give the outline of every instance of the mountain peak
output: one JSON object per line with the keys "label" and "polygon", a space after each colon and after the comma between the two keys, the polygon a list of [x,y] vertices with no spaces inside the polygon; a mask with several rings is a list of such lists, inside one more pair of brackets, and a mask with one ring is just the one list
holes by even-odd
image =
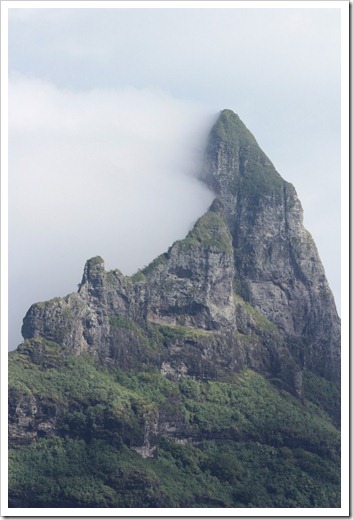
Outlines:
{"label": "mountain peak", "polygon": [[[294,187],[282,178],[238,115],[227,109],[221,111],[210,133],[206,149],[202,178],[217,196],[217,206],[227,223],[232,236],[235,268],[241,282],[240,295],[262,313],[280,329],[293,338],[306,337],[306,342],[317,344],[317,348],[308,348],[305,354],[307,363],[323,374],[339,377],[339,323],[332,294],[326,280],[323,268],[314,241],[303,225],[303,211]],[[325,313],[326,319],[317,319]],[[326,344],[324,356],[321,347]]]}
{"label": "mountain peak", "polygon": [[236,205],[236,200],[239,194],[243,193],[250,195],[252,199],[259,199],[270,194],[277,193],[283,190],[284,181],[278,173],[270,160],[261,149],[252,133],[246,127],[237,114],[226,108],[221,112],[210,133],[205,154],[205,161],[202,178],[206,183],[222,200],[226,206],[228,215],[233,215]]}
{"label": "mountain peak", "polygon": [[[59,332],[48,329],[48,306],[32,306],[24,320],[24,330],[28,331],[27,340],[37,336],[48,330],[48,338],[61,337],[64,332],[66,340],[72,350],[92,348],[105,359],[121,345],[112,346],[116,339],[111,329],[109,318],[119,315],[144,327],[150,322],[165,325],[196,327],[207,331],[220,330],[227,331],[230,326],[236,329],[235,294],[257,311],[280,332],[284,341],[296,346],[300,356],[293,355],[298,367],[305,366],[317,374],[333,380],[340,380],[340,323],[333,298],[314,241],[303,225],[302,208],[293,186],[285,181],[278,173],[237,114],[228,109],[222,111],[210,133],[205,156],[204,179],[214,190],[216,197],[208,212],[200,218],[185,239],[176,242],[167,253],[161,255],[135,277],[129,279],[117,271],[105,272],[103,258],[96,256],[87,261],[78,293],[83,302],[79,312],[98,314],[82,323],[90,323],[89,327],[83,326],[77,315],[77,297],[59,305],[54,300],[51,327],[59,326]],[[76,308],[68,312],[65,305]],[[57,319],[59,311],[65,314]],[[73,322],[68,324],[69,315]]]}
{"label": "mountain peak", "polygon": [[9,427],[13,455],[10,460],[10,504],[19,507],[339,507],[339,425],[340,341],[340,322],[313,239],[303,226],[301,206],[293,186],[283,180],[238,116],[230,110],[222,110],[211,132],[205,156],[204,178],[217,195],[208,211],[198,219],[191,231],[134,276],[124,276],[119,270],[106,271],[101,256],[87,260],[78,292],[32,305],[23,321],[24,344],[10,354]]}
{"label": "mountain peak", "polygon": [[220,113],[210,133],[210,141],[215,140],[218,144],[222,143],[229,146],[230,151],[235,151],[237,146],[249,146],[258,148],[259,146],[255,138],[237,114],[228,109],[224,109]]}

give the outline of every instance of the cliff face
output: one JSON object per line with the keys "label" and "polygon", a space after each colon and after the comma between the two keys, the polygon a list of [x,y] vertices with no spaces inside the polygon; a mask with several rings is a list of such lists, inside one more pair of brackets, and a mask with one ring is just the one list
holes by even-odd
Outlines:
{"label": "cliff face", "polygon": [[211,133],[207,149],[204,179],[224,203],[224,214],[233,239],[235,269],[240,282],[240,292],[247,301],[261,312],[283,332],[288,341],[299,346],[303,364],[315,372],[336,380],[340,378],[340,322],[332,295],[313,239],[303,225],[303,211],[293,186],[281,178],[270,161],[259,147],[255,139],[235,114],[225,109],[221,114]]}
{"label": "cliff face", "polygon": [[104,365],[114,363],[123,368],[133,368],[151,365],[176,376],[187,375],[199,378],[223,378],[235,371],[248,366],[267,374],[276,373],[281,369],[279,358],[286,351],[286,361],[290,356],[283,344],[283,338],[274,325],[243,300],[235,291],[234,261],[230,234],[221,216],[211,210],[199,220],[186,239],[175,243],[166,254],[162,255],[144,270],[131,278],[125,277],[118,271],[105,272],[103,260],[98,256],[86,262],[83,278],[77,294],[33,305],[25,317],[22,332],[26,340],[41,338],[61,344],[70,352],[81,353],[88,352],[98,357]]}
{"label": "cliff face", "polygon": [[[339,424],[336,386],[340,379],[340,320],[313,240],[303,226],[303,212],[293,186],[282,179],[237,115],[224,109],[211,131],[206,150],[202,178],[216,194],[209,211],[199,219],[184,240],[178,241],[149,265],[130,278],[117,270],[106,271],[101,256],[87,260],[77,293],[32,305],[23,321],[22,333],[25,341],[18,348],[10,364],[14,373],[10,390],[10,441],[15,447],[24,446],[40,440],[68,436],[91,443],[93,438],[106,439],[117,449],[117,440],[144,457],[156,457],[163,438],[180,444],[210,442],[264,442],[276,447],[283,445],[295,449],[302,444],[323,456],[333,453],[337,446],[323,453],[314,435],[299,433],[292,415],[298,412],[287,395],[293,395],[306,420],[305,431],[311,431],[310,420],[319,421],[325,438],[334,435],[322,418],[311,419],[305,405],[311,400]],[[86,359],[96,359],[101,370],[116,371],[120,386],[112,383],[108,393],[101,393],[106,381],[100,372],[91,373],[90,363],[81,371]],[[137,392],[149,391],[149,384],[158,395],[149,402]],[[263,417],[274,417],[282,409],[284,419],[277,425]],[[203,415],[208,406],[215,416],[215,422]],[[262,418],[254,427],[251,416]],[[78,372],[83,383],[72,381]],[[253,395],[255,401],[246,401],[245,395]],[[257,401],[260,409],[251,410]],[[19,503],[14,491],[14,503]],[[268,401],[262,398],[267,391]]]}
{"label": "cliff face", "polygon": [[[133,366],[137,362],[156,362],[152,354],[145,350],[141,336],[151,337],[149,327],[156,325],[173,327],[180,326],[199,335],[207,346],[198,350],[198,366],[203,367],[209,361],[215,371],[224,365],[233,371],[248,364],[265,373],[282,370],[279,358],[283,358],[286,372],[289,358],[297,373],[304,367],[329,379],[338,380],[340,371],[340,324],[333,299],[313,240],[303,226],[303,212],[293,186],[282,179],[239,118],[232,112],[224,110],[211,132],[206,152],[203,179],[215,192],[216,198],[210,209],[197,223],[185,239],[177,242],[165,253],[133,277],[124,277],[119,271],[105,272],[102,258],[96,257],[87,262],[78,292],[67,297],[33,305],[25,317],[22,331],[24,338],[29,340],[39,336],[59,343],[78,353],[85,351],[93,352],[105,362],[114,361],[125,366]],[[179,348],[180,362],[187,365],[186,353],[191,345],[187,339]],[[173,350],[166,352],[166,362],[170,362],[174,355]],[[186,366],[183,370],[194,374],[195,368]],[[207,374],[200,368],[199,376]],[[208,347],[220,343],[220,348]]]}

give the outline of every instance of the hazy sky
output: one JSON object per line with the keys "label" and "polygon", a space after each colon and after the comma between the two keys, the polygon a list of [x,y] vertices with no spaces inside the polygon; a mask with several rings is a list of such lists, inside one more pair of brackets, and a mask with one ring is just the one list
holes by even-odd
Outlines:
{"label": "hazy sky", "polygon": [[76,291],[87,258],[98,254],[104,257],[108,269],[117,268],[130,275],[168,248],[177,239],[182,238],[211,202],[212,194],[197,179],[207,134],[219,111],[227,107],[238,113],[283,177],[294,184],[304,208],[305,224],[315,239],[338,307],[340,302],[340,9],[200,8],[192,9],[91,9],[9,9],[9,233],[10,349],[15,348],[21,340],[20,329],[23,317],[31,303]]}

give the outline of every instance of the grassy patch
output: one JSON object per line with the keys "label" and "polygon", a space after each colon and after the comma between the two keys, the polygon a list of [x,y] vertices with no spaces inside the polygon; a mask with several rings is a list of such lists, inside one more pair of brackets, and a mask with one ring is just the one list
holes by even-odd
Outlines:
{"label": "grassy patch", "polygon": [[278,331],[277,327],[261,313],[257,309],[247,302],[238,294],[234,294],[235,298],[244,308],[253,319],[256,324],[261,330],[273,333],[277,333]]}
{"label": "grassy patch", "polygon": [[139,335],[142,336],[144,335],[144,330],[138,325],[133,321],[126,318],[120,315],[116,315],[114,316],[110,316],[109,319],[109,323],[112,327],[128,329],[133,331]]}
{"label": "grassy patch", "polygon": [[142,270],[138,270],[137,272],[130,277],[126,277],[134,283],[142,282],[146,282],[146,277]]}
{"label": "grassy patch", "polygon": [[163,253],[153,260],[150,264],[145,267],[140,271],[136,274],[140,273],[141,278],[141,274],[146,277],[147,277],[155,271],[159,266],[163,266],[167,264],[168,262],[168,257],[167,253]]}
{"label": "grassy patch", "polygon": [[149,330],[153,330],[158,332],[165,341],[176,339],[194,340],[207,339],[212,338],[212,333],[203,329],[178,325],[169,325],[149,324]]}
{"label": "grassy patch", "polygon": [[102,257],[98,255],[94,257],[93,257],[86,262],[90,265],[90,267],[96,266],[102,264],[104,264],[104,261]]}
{"label": "grassy patch", "polygon": [[193,229],[190,231],[185,239],[177,242],[178,246],[185,249],[194,248],[213,249],[231,254],[232,254],[232,240],[228,228],[220,215],[211,211],[207,211],[196,223]]}
{"label": "grassy patch", "polygon": [[216,151],[221,145],[227,154],[234,157],[239,157],[240,161],[239,167],[240,171],[239,177],[232,177],[227,179],[229,191],[234,195],[239,193],[247,197],[250,201],[255,202],[264,196],[273,195],[283,197],[283,194],[285,182],[277,172],[269,159],[259,147],[254,137],[242,122],[238,116],[229,110],[223,110],[218,119],[211,132],[210,138],[210,142]]}

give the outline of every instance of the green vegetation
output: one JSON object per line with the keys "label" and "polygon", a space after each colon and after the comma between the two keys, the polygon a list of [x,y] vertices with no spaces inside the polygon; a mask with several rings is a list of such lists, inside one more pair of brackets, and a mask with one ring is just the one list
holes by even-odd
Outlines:
{"label": "green vegetation", "polygon": [[230,178],[228,184],[228,188],[233,195],[239,193],[243,194],[252,202],[256,201],[264,196],[274,194],[283,197],[283,188],[286,183],[278,173],[269,159],[259,147],[254,137],[242,122],[236,114],[229,110],[223,110],[220,115],[218,120],[211,133],[211,141],[216,149],[221,142],[230,156],[237,157],[241,157],[239,178]]}
{"label": "green vegetation", "polygon": [[142,327],[138,326],[135,322],[124,317],[119,315],[114,315],[116,316],[110,316],[109,318],[109,322],[112,327],[121,328],[123,328],[134,331],[136,333],[141,336],[145,335],[144,334]]}
{"label": "green vegetation", "polygon": [[193,327],[189,327],[178,325],[167,325],[149,324],[149,330],[152,334],[153,337],[157,337],[165,343],[167,343],[171,340],[176,339],[193,340],[197,340],[208,339],[212,337],[212,332],[207,331],[203,329],[198,329]]}
{"label": "green vegetation", "polygon": [[133,283],[138,282],[144,282],[146,281],[146,277],[143,273],[142,270],[139,270],[131,276],[126,278],[132,281]]}
{"label": "green vegetation", "polygon": [[[208,211],[196,222],[193,228],[183,240],[179,240],[174,243],[173,247],[178,247],[184,250],[188,251],[195,248],[200,249],[211,249],[231,254],[233,253],[232,244],[232,239],[227,226],[220,214],[212,211]],[[138,270],[135,274],[130,277],[126,277],[126,279],[135,282],[143,282],[161,266],[167,265],[169,256],[169,253],[163,253],[156,258],[149,264],[142,269]]]}
{"label": "green vegetation", "polygon": [[[9,376],[10,394],[35,398],[39,412],[51,400],[50,418],[57,425],[54,434],[41,438],[29,446],[18,446],[10,451],[10,503],[12,507],[289,507],[340,507],[339,433],[323,409],[325,383],[309,373],[305,375],[309,398],[305,405],[286,392],[275,387],[262,376],[248,369],[236,374],[231,382],[202,381],[184,377],[178,380],[169,380],[156,370],[128,371],[104,368],[89,356],[66,356],[60,346],[39,339],[36,345],[52,361],[46,366],[35,364],[30,357],[34,347],[30,341],[19,350],[10,354]],[[155,458],[143,459],[130,448],[143,445],[146,433],[146,424],[157,420],[157,409],[161,433],[164,423],[175,425],[170,436],[162,433],[152,441],[158,444]],[[188,334],[187,328],[154,326],[155,332],[161,338],[166,334]],[[183,444],[176,442],[177,437],[190,440]],[[119,326],[131,326],[115,317]],[[321,386],[322,393],[314,391]]]}
{"label": "green vegetation", "polygon": [[242,195],[247,197],[251,204],[264,196],[274,195],[283,198],[285,194],[283,190],[285,182],[272,166],[266,163],[259,163],[258,156],[249,152],[245,154],[244,163],[246,160],[246,174],[241,177],[239,184],[239,190],[241,191]]}
{"label": "green vegetation", "polygon": [[136,277],[139,274],[141,278],[141,274],[146,277],[147,276],[154,272],[156,268],[160,265],[164,265],[167,264],[168,260],[168,256],[165,252],[153,260],[150,264],[145,267],[140,271],[134,275],[132,276]]}
{"label": "green vegetation", "polygon": [[94,266],[101,264],[104,264],[104,261],[102,257],[100,256],[97,256],[90,258],[87,262],[91,267]]}
{"label": "green vegetation", "polygon": [[329,381],[308,371],[304,371],[303,376],[303,387],[305,396],[320,409],[324,410],[329,416],[335,424],[339,425],[340,421],[340,409],[337,408],[337,405],[340,401],[340,388],[338,384],[332,381]]}
{"label": "green vegetation", "polygon": [[247,302],[238,294],[234,294],[236,300],[238,300],[244,308],[250,315],[253,319],[257,326],[263,331],[274,333],[278,332],[276,325],[269,320],[261,313],[254,307]]}
{"label": "green vegetation", "polygon": [[233,253],[231,235],[222,217],[218,214],[209,210],[199,219],[197,221],[193,229],[188,234],[186,238],[175,243],[180,247],[189,249],[190,247],[195,248],[214,249],[231,254]]}
{"label": "green vegetation", "polygon": [[156,351],[160,351],[166,348],[174,340],[179,340],[192,341],[196,344],[202,344],[206,341],[212,340],[213,336],[211,332],[205,330],[178,325],[162,325],[151,323],[149,323],[145,329],[135,322],[119,315],[109,316],[109,322],[111,327],[123,329],[131,331],[138,336],[140,343],[144,348]]}
{"label": "green vegetation", "polygon": [[53,305],[54,304],[58,304],[58,305],[66,303],[64,298],[58,297],[56,297],[49,300],[41,302],[37,302],[35,305],[40,308],[43,309],[47,308]]}
{"label": "green vegetation", "polygon": [[220,115],[215,126],[212,128],[210,139],[216,146],[220,142],[224,143],[229,151],[233,153],[237,153],[239,145],[247,145],[250,147],[258,147],[257,143],[253,135],[246,127],[237,114],[236,114],[230,110],[223,110]]}
{"label": "green vegetation", "polygon": [[[74,508],[187,508],[336,508],[340,506],[340,473],[339,386],[298,366],[304,365],[307,343],[286,339],[269,320],[249,304],[248,277],[235,276],[236,327],[224,313],[218,319],[213,299],[208,298],[215,265],[226,264],[234,253],[239,274],[246,263],[252,265],[253,250],[239,240],[245,228],[250,230],[264,202],[286,199],[287,208],[296,203],[292,187],[281,178],[252,135],[233,112],[224,110],[212,131],[209,145],[210,161],[217,160],[221,150],[222,160],[210,184],[220,196],[184,239],[176,242],[168,251],[129,278],[117,270],[102,273],[103,259],[97,256],[87,261],[82,284],[90,282],[88,289],[77,294],[34,305],[31,311],[33,320],[27,320],[28,338],[16,351],[9,354],[9,416],[11,448],[9,454],[9,507]],[[128,318],[114,313],[131,293],[137,295],[126,308]],[[206,323],[216,330],[208,331],[183,325]],[[63,346],[64,341],[78,349],[93,351],[77,353]],[[149,321],[172,321],[172,315],[179,325],[163,325]],[[161,305],[154,293],[161,290]],[[330,293],[322,293],[322,301],[330,298]],[[229,293],[220,290],[220,300]],[[207,300],[198,298],[200,290]],[[114,294],[120,298],[114,306]]]}

